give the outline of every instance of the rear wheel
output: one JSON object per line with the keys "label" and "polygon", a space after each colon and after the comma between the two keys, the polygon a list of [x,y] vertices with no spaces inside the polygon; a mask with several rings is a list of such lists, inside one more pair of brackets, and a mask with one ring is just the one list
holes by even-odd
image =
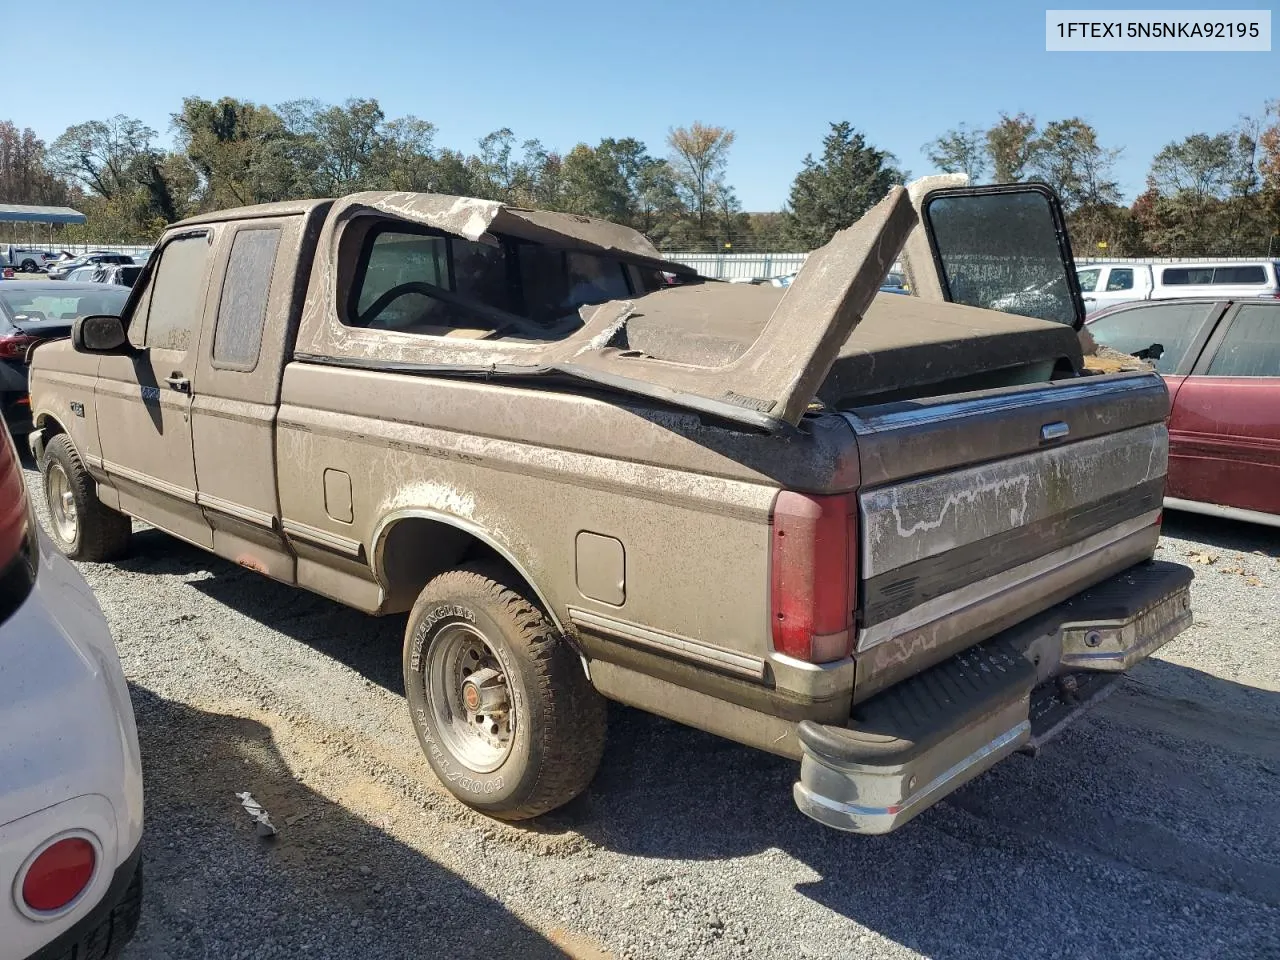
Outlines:
{"label": "rear wheel", "polygon": [[403,660],[406,694],[419,739],[431,767],[448,790],[470,807],[501,819],[518,820],[535,817],[569,801],[584,789],[596,772],[603,750],[606,715],[604,701],[591,685],[578,658],[509,570],[497,564],[479,564],[444,573],[431,581],[422,592],[408,619]]}
{"label": "rear wheel", "polygon": [[20,268],[22,272],[33,273],[37,271],[37,263],[32,259],[29,258],[22,261]]}
{"label": "rear wheel", "polygon": [[72,559],[99,562],[121,555],[127,548],[131,530],[130,518],[102,504],[97,496],[96,483],[86,470],[67,434],[58,434],[47,443],[41,465],[54,542],[62,553]]}

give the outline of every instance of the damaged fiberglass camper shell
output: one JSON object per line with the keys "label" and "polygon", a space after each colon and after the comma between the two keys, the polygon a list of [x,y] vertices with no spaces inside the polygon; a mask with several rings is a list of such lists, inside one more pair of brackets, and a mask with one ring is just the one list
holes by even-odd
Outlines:
{"label": "damaged fiberglass camper shell", "polygon": [[[1057,199],[1040,187],[965,188],[934,179],[898,189],[811,257],[789,289],[700,281],[630,229],[598,221],[446,196],[378,193],[222,211],[171,226],[135,286],[122,316],[80,320],[71,340],[43,345],[32,356],[33,447],[43,470],[58,542],[69,556],[102,561],[125,550],[133,516],[245,566],[374,614],[408,614],[403,664],[409,710],[428,760],[444,784],[467,805],[509,820],[535,816],[566,802],[589,783],[604,748],[606,699],[624,702],[801,761],[794,796],[803,812],[835,828],[888,832],[1015,750],[1031,750],[1190,620],[1187,569],[1154,561],[1167,456],[1167,390],[1156,374],[1084,375],[1077,330],[1084,316]],[[987,308],[1030,286],[1042,291],[1035,319]],[[914,296],[878,295],[886,271],[901,256]],[[663,270],[691,281],[668,288]]]}

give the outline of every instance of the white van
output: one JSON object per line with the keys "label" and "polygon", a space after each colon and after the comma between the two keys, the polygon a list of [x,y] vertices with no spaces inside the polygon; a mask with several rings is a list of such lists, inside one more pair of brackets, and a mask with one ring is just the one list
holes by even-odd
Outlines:
{"label": "white van", "polygon": [[1115,304],[1138,300],[1207,297],[1230,299],[1257,297],[1280,297],[1280,265],[1271,261],[1260,260],[1253,262],[1196,262],[1145,264],[1124,263],[1084,265],[1077,270],[1086,310],[1090,314]]}

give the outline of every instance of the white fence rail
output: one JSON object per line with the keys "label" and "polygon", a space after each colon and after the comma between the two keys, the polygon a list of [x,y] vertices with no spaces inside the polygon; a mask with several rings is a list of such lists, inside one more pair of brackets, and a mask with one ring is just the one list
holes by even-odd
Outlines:
{"label": "white fence rail", "polygon": [[693,268],[701,275],[718,279],[764,279],[792,274],[799,270],[807,257],[806,253],[751,254],[705,254],[676,252],[664,254],[665,259],[684,264]]}
{"label": "white fence rail", "polygon": [[15,243],[14,246],[24,249],[55,252],[65,251],[77,256],[96,251],[101,251],[133,255],[149,252],[152,248],[152,244],[124,244],[98,243],[82,244]]}
{"label": "white fence rail", "polygon": [[[800,269],[809,254],[800,252],[785,252],[770,254],[709,254],[674,252],[663,254],[666,259],[692,267],[701,275],[721,279],[763,279],[792,274]],[[1221,262],[1257,262],[1260,257],[1153,257],[1139,258],[1099,257],[1076,257],[1076,265],[1099,263],[1155,264]]]}

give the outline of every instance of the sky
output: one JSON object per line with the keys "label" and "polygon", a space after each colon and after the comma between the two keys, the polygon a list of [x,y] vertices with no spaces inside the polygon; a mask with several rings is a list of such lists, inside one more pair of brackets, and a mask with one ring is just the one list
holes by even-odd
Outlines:
{"label": "sky", "polygon": [[[1078,116],[1096,126],[1103,146],[1124,147],[1114,171],[1127,199],[1141,192],[1151,157],[1165,144],[1195,132],[1221,132],[1280,94],[1280,53],[1046,53],[1045,6],[1022,2],[819,2],[765,3],[752,0],[654,0],[633,4],[573,0],[449,2],[426,0],[220,0],[215,4],[173,0],[123,16],[101,15],[102,6],[72,0],[58,6],[57,30],[0,28],[0,58],[40,84],[40,96],[0,96],[0,115],[50,141],[72,124],[122,113],[140,119],[171,141],[170,118],[185,96],[229,96],[272,105],[305,96],[338,103],[352,97],[376,97],[389,117],[413,114],[438,126],[437,145],[471,151],[483,134],[505,126],[560,151],[605,137],[635,136],[663,156],[669,128],[700,121],[736,131],[727,175],[746,211],[779,210],[806,154],[819,153],[830,123],[846,119],[915,175],[933,172],[921,145],[961,122],[986,127],[1003,112],[1025,111],[1041,122]],[[10,70],[10,94],[24,91]]]}

